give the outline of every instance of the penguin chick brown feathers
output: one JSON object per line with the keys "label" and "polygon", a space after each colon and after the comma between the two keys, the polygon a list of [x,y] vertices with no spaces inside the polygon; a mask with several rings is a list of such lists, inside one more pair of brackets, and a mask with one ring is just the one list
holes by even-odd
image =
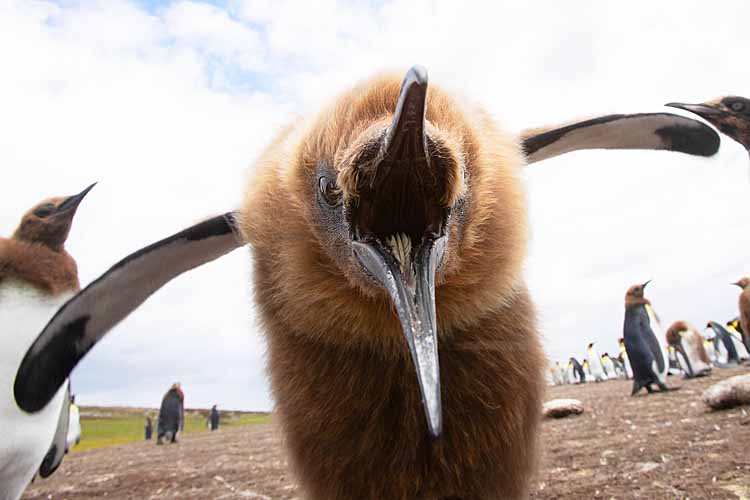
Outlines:
{"label": "penguin chick brown feathers", "polygon": [[[0,238],[0,387],[0,420],[3,429],[0,441],[0,499],[14,499],[19,497],[36,472],[45,477],[53,473],[62,460],[65,450],[64,436],[67,431],[67,389],[59,388],[64,379],[39,412],[30,414],[19,409],[12,390],[16,372],[27,349],[58,307],[78,291],[79,285],[76,263],[64,246],[79,204],[93,185],[76,195],[44,200],[25,213],[11,238]],[[61,441],[55,436],[63,436]]]}
{"label": "penguin chick brown feathers", "polygon": [[750,278],[744,277],[732,284],[739,287],[743,290],[740,294],[738,303],[741,332],[743,343],[746,349],[750,352]]}
{"label": "penguin chick brown feathers", "polygon": [[652,391],[651,385],[655,384],[663,391],[669,390],[665,384],[667,372],[669,368],[667,354],[662,340],[661,327],[649,300],[644,297],[644,290],[650,281],[645,283],[634,285],[629,288],[625,297],[625,316],[623,334],[624,343],[633,373],[634,382],[631,395],[635,395],[644,386],[650,394]]}
{"label": "penguin chick brown feathers", "polygon": [[310,498],[520,498],[526,494],[535,459],[535,440],[542,397],[544,357],[534,327],[534,312],[520,271],[526,243],[525,205],[518,173],[524,159],[514,139],[498,129],[486,113],[462,102],[438,88],[428,88],[425,70],[413,67],[402,82],[392,75],[375,78],[349,91],[313,121],[287,129],[261,159],[240,219],[242,230],[254,248],[255,294],[268,337],[270,379],[295,469]]}
{"label": "penguin chick brown feathers", "polygon": [[750,100],[740,96],[724,96],[701,104],[669,103],[666,106],[687,110],[703,118],[716,127],[723,133],[739,143],[750,153]]}
{"label": "penguin chick brown feathers", "polygon": [[692,378],[706,375],[711,372],[711,363],[705,349],[702,336],[685,321],[677,321],[672,324],[667,331],[666,336],[668,344],[674,348],[677,354],[677,358],[682,368],[686,378]]}

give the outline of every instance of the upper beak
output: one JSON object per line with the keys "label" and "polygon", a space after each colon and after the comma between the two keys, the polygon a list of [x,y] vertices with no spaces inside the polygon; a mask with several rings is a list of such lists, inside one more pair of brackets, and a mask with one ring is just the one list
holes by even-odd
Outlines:
{"label": "upper beak", "polygon": [[705,104],[692,104],[672,102],[671,103],[665,104],[665,106],[672,107],[685,110],[693,113],[706,119],[709,116],[722,114],[721,110],[713,106]]}
{"label": "upper beak", "polygon": [[647,281],[640,286],[643,286],[641,287],[645,289],[645,287],[652,281],[651,279]]}
{"label": "upper beak", "polygon": [[[447,237],[428,233],[412,251],[406,263],[399,263],[385,244],[377,239],[352,242],[354,255],[360,263],[386,290],[395,307],[416,371],[429,431],[432,436],[437,437],[442,433],[442,423],[435,297],[435,275],[444,253]],[[403,81],[392,122],[386,133],[381,156],[384,166],[392,168],[401,163],[413,165],[419,162],[428,161],[425,133],[425,122],[427,75],[424,68],[415,65],[406,75]]]}
{"label": "upper beak", "polygon": [[71,196],[66,199],[57,207],[56,211],[56,215],[69,215],[71,218],[75,213],[79,204],[87,194],[97,183],[95,182],[76,195]]}

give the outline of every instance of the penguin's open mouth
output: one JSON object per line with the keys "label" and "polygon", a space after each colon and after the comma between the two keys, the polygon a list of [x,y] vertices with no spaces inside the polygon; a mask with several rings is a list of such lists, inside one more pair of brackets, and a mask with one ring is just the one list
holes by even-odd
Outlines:
{"label": "penguin's open mouth", "polygon": [[437,146],[428,141],[425,132],[425,120],[427,77],[424,69],[415,67],[408,72],[403,82],[391,125],[373,146],[365,150],[372,156],[362,164],[357,197],[347,208],[354,256],[365,272],[387,292],[395,308],[415,366],[430,434],[437,438],[442,429],[435,301],[435,276],[444,254],[447,239],[446,231],[449,209],[441,206],[443,179],[439,178],[441,169],[432,164],[430,151]]}

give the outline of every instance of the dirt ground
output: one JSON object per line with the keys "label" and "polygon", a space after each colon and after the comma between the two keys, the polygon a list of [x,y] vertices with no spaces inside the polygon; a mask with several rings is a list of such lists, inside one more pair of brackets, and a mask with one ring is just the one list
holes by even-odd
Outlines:
{"label": "dirt ground", "polygon": [[[750,371],[745,367],[729,370],[717,370],[708,378],[686,381],[670,376],[669,385],[682,389],[667,393],[629,397],[631,384],[628,380],[549,388],[548,399],[568,397],[580,399],[586,408],[583,415],[557,420],[544,420],[542,427],[542,466],[533,488],[532,499],[642,498],[647,499],[750,499],[750,406],[715,412],[707,410],[700,398],[703,389],[723,378]],[[80,452],[67,457],[58,471],[49,480],[37,480],[26,492],[24,499],[88,499],[104,497],[122,499],[199,498],[222,499],[294,499],[302,496],[288,469],[278,433],[273,424],[263,424],[186,436],[178,445],[160,446],[145,442]]]}

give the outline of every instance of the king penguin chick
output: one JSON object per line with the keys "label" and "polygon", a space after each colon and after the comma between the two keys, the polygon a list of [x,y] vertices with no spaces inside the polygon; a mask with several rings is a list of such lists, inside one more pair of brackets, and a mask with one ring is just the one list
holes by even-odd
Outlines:
{"label": "king penguin chick", "polygon": [[[31,414],[21,410],[13,397],[12,387],[17,370],[27,349],[58,308],[80,289],[76,262],[67,252],[64,246],[79,204],[93,185],[75,196],[45,199],[24,214],[18,227],[9,239],[0,238],[0,329],[0,386],[0,420],[3,430],[0,442],[0,499],[18,499],[37,471],[43,476],[51,474],[59,464],[65,452],[65,437],[67,424],[67,385],[59,388],[50,402],[40,412]],[[61,433],[61,442],[52,442],[57,433]]]}
{"label": "king penguin chick", "polygon": [[750,353],[750,278],[744,277],[732,284],[739,287],[743,290],[740,294],[738,302],[741,331],[743,343],[746,349]]}
{"label": "king penguin chick", "polygon": [[664,343],[660,340],[662,336],[660,324],[649,300],[644,297],[644,290],[650,280],[641,285],[634,285],[629,288],[625,296],[624,342],[629,360],[633,371],[634,381],[631,395],[635,395],[641,388],[645,387],[649,393],[653,392],[650,384],[656,384],[662,392],[668,390],[666,383],[667,372],[669,368],[668,357]]}
{"label": "king penguin chick", "polygon": [[606,380],[606,376],[604,368],[602,364],[601,358],[596,349],[593,342],[588,345],[587,352],[587,357],[589,368],[593,381],[598,382]]}
{"label": "king penguin chick", "polygon": [[701,104],[669,103],[666,106],[687,110],[703,118],[716,127],[723,133],[739,143],[750,153],[750,100],[740,96],[724,96]]}
{"label": "king penguin chick", "polygon": [[293,466],[308,497],[314,499],[525,498],[536,459],[535,443],[544,387],[544,358],[535,327],[534,311],[520,271],[526,244],[526,212],[519,172],[524,158],[513,137],[498,129],[487,113],[427,84],[426,70],[415,66],[404,77],[380,76],[347,92],[313,121],[287,128],[260,159],[239,224],[254,249],[255,293],[268,342],[268,361],[271,383]]}
{"label": "king penguin chick", "polygon": [[711,370],[711,362],[704,348],[702,336],[684,321],[677,321],[672,324],[667,331],[666,336],[668,344],[674,348],[685,378],[691,378],[704,376],[710,374]]}

